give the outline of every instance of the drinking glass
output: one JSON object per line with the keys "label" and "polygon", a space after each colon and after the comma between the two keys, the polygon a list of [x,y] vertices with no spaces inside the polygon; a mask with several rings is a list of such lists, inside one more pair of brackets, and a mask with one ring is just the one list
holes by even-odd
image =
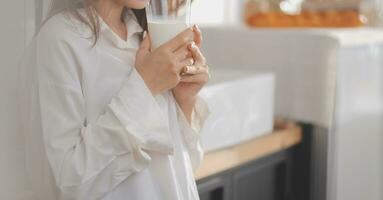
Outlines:
{"label": "drinking glass", "polygon": [[191,0],[151,0],[146,7],[146,12],[149,32],[151,39],[152,48],[154,49],[158,47],[173,38],[178,34],[190,26],[191,4]]}

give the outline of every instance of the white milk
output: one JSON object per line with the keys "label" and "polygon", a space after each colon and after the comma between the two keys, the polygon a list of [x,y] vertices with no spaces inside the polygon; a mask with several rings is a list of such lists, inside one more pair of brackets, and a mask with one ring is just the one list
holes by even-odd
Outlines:
{"label": "white milk", "polygon": [[165,43],[183,31],[188,27],[187,23],[178,21],[160,20],[162,21],[157,20],[159,21],[149,21],[148,24],[149,33],[151,38],[152,48],[154,49]]}

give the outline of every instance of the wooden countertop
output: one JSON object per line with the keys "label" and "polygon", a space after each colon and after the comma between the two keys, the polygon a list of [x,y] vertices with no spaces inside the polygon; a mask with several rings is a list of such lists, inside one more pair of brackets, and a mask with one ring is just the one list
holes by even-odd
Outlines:
{"label": "wooden countertop", "polygon": [[300,127],[293,123],[280,120],[275,120],[275,130],[270,134],[233,146],[223,149],[211,152],[205,154],[204,159],[201,165],[195,174],[195,178],[198,180],[238,166],[248,162],[265,156],[279,151],[284,150],[298,144],[302,141],[302,132]]}

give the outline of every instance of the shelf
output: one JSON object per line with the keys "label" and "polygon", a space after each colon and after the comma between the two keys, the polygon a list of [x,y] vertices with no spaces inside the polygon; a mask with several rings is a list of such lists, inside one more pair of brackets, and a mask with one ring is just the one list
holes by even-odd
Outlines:
{"label": "shelf", "polygon": [[205,154],[203,162],[195,174],[195,178],[198,180],[224,171],[244,164],[279,151],[287,149],[302,142],[302,129],[294,123],[281,120],[275,120],[275,129],[272,133],[246,142],[230,147]]}

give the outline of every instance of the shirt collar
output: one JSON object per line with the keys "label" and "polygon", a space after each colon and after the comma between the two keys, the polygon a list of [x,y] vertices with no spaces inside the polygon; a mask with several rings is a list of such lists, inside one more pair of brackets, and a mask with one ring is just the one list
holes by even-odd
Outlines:
{"label": "shirt collar", "polygon": [[126,26],[128,35],[127,36],[127,41],[125,41],[118,36],[106,23],[98,14],[100,25],[100,34],[106,34],[108,38],[112,40],[113,43],[117,45],[117,47],[122,48],[128,48],[131,46],[131,42],[132,36],[133,36],[138,33],[142,33],[143,29],[138,22],[138,21],[135,15],[131,9],[128,9],[124,14],[123,18]]}

